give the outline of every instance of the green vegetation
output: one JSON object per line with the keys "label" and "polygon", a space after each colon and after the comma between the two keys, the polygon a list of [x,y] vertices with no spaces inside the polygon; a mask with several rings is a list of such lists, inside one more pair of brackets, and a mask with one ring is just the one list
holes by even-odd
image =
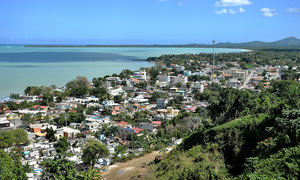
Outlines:
{"label": "green vegetation", "polygon": [[[236,62],[245,68],[251,68],[255,65],[279,65],[296,66],[300,66],[300,49],[295,48],[295,49],[284,48],[280,49],[271,48],[269,49],[257,49],[251,52],[235,53],[221,53],[216,55],[215,58],[216,62],[227,63]],[[204,53],[198,54],[191,54],[169,55],[163,55],[159,57],[151,57],[146,60],[153,61],[163,63],[167,65],[173,64],[184,65],[187,70],[195,71],[200,68],[204,66],[204,62],[212,62],[212,54]],[[226,64],[228,65],[228,67],[233,65]]]}
{"label": "green vegetation", "polygon": [[12,130],[4,130],[0,131],[0,148],[7,148],[12,146],[25,145],[29,143],[28,137],[27,136],[27,132],[23,129],[16,129]]}
{"label": "green vegetation", "polygon": [[66,84],[66,87],[69,91],[70,89],[70,95],[73,96],[78,97],[82,97],[86,95],[87,93],[88,95],[89,86],[89,82],[86,77],[78,76],[77,75],[76,79],[71,81]]}
{"label": "green vegetation", "polygon": [[10,153],[5,152],[4,150],[0,149],[0,179],[6,180],[13,179],[21,180],[22,179],[27,179],[27,177],[26,173],[31,172],[31,169],[26,165],[22,165],[21,160],[20,162],[21,157],[19,153],[11,151]]}
{"label": "green vegetation", "polygon": [[155,171],[151,178],[151,179],[155,179],[159,176],[159,179],[186,179],[190,180],[195,179],[225,179],[230,175],[227,171],[226,166],[223,160],[222,155],[217,150],[216,145],[213,144],[204,148],[201,146],[197,146],[190,149],[184,153],[177,150],[173,150],[169,156],[169,157],[160,161],[158,157],[154,162],[159,162],[157,166],[152,166]]}
{"label": "green vegetation", "polygon": [[65,158],[61,156],[58,156],[57,158],[44,160],[41,164],[41,165],[43,168],[42,178],[45,179],[54,179],[69,180],[76,179],[77,173],[75,166],[75,163],[72,161],[70,161]]}
{"label": "green vegetation", "polygon": [[[295,81],[276,81],[271,84],[271,88],[263,89],[260,93],[256,93],[249,91],[244,91],[228,88],[222,88],[214,84],[202,93],[199,93],[199,99],[205,100],[210,103],[203,117],[207,118],[206,123],[201,122],[198,131],[185,138],[182,144],[172,151],[168,156],[158,159],[152,167],[153,173],[152,179],[262,179],[296,179],[299,175],[299,164],[300,120],[300,84]],[[180,122],[180,115],[177,122]]]}
{"label": "green vegetation", "polygon": [[298,179],[296,178],[300,176],[300,170],[299,172],[300,166],[300,146],[295,146],[297,147],[285,148],[284,148],[277,153],[271,155],[270,157],[266,158],[252,157],[254,158],[248,158],[245,164],[246,164],[245,173],[239,177],[242,179]]}
{"label": "green vegetation", "polygon": [[93,139],[89,139],[83,146],[83,151],[82,158],[83,162],[87,165],[89,165],[92,167],[94,167],[95,164],[98,159],[101,158],[107,157],[109,155],[109,151],[106,146],[102,144],[98,141]]}

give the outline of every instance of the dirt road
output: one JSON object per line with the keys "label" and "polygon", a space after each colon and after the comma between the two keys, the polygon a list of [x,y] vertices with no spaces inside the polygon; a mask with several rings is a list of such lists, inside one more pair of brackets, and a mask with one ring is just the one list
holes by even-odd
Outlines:
{"label": "dirt road", "polygon": [[147,169],[143,167],[146,165],[150,162],[154,160],[156,156],[159,152],[157,151],[153,151],[155,152],[150,153],[138,158],[133,159],[123,163],[117,163],[111,166],[109,170],[102,175],[103,179],[110,180],[127,180],[131,178],[133,176],[139,176],[137,175],[146,173]]}

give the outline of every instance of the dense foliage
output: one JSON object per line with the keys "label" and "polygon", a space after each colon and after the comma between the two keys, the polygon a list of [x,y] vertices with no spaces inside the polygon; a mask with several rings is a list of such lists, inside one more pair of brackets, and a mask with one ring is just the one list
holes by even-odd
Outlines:
{"label": "dense foliage", "polygon": [[[212,85],[202,93],[198,93],[200,100],[204,100],[209,102],[207,109],[207,118],[211,120],[211,123],[206,123],[206,128],[201,128],[196,132],[187,137],[181,145],[174,150],[163,160],[152,166],[154,170],[154,178],[163,179],[224,179],[228,178],[249,179],[266,179],[270,178],[279,179],[294,179],[299,176],[299,166],[300,110],[300,84],[295,81],[277,81],[272,83],[270,88],[264,89],[259,93],[255,93],[250,91],[243,91],[230,88],[222,88],[216,85]],[[193,157],[201,156],[204,152],[204,157],[209,157],[212,152],[219,152],[219,158],[215,159],[211,158],[201,158],[201,162],[207,166],[199,166],[199,162],[194,159],[189,159],[191,152]],[[211,168],[216,167],[214,171],[208,170],[207,165]],[[192,151],[195,149],[201,149],[206,151]],[[211,148],[215,150],[206,150]]]}
{"label": "dense foliage", "polygon": [[31,169],[26,165],[22,165],[21,161],[20,160],[21,158],[19,153],[11,151],[13,152],[8,153],[3,150],[0,149],[0,179],[7,180],[11,179],[15,179],[20,180],[27,179],[27,177],[26,173],[31,172]]}
{"label": "dense foliage", "polygon": [[16,129],[12,130],[4,130],[0,131],[0,148],[5,148],[17,145],[25,145],[29,143],[29,140],[27,136],[27,132],[23,129]]}

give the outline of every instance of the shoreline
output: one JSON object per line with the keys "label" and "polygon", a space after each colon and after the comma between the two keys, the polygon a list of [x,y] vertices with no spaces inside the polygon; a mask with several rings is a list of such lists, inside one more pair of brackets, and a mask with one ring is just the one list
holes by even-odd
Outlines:
{"label": "shoreline", "polygon": [[[116,73],[120,73],[122,70],[127,69],[135,71],[141,68],[145,68],[154,66],[155,62],[147,60],[149,58],[136,58],[138,59],[131,58],[130,63],[123,60],[109,61],[104,62],[119,62],[125,65],[121,65],[112,63],[112,66],[108,68],[108,66],[101,66],[101,62],[105,61],[96,61],[70,62],[72,61],[64,62],[43,62],[41,63],[45,63],[42,67],[38,66],[27,66],[23,68],[22,67],[29,62],[16,62],[18,63],[22,63],[21,69],[17,69],[12,66],[10,67],[4,67],[2,73],[12,77],[16,75],[13,71],[22,73],[22,78],[13,79],[14,82],[12,86],[8,84],[12,84],[10,81],[4,80],[1,82],[4,88],[0,90],[0,99],[9,97],[10,93],[18,93],[22,94],[25,88],[29,86],[48,86],[54,84],[59,87],[61,86],[65,86],[65,84],[73,79],[78,75],[87,77],[91,81],[93,78],[102,77]],[[65,68],[62,66],[65,64],[72,64],[72,66]],[[40,78],[36,78],[35,74],[41,74]],[[30,62],[30,64],[39,64],[40,62]],[[25,78],[26,80],[26,84],[21,80]],[[87,64],[89,65],[77,65],[83,63]],[[143,64],[144,63],[150,64],[150,66]],[[57,79],[58,77],[59,81],[53,81]],[[234,53],[241,53],[239,52],[231,52]],[[54,66],[59,63],[60,65]],[[243,49],[237,49],[241,51]],[[61,75],[60,79],[58,75]],[[90,65],[93,64],[93,66]],[[65,79],[65,81],[62,80]]]}

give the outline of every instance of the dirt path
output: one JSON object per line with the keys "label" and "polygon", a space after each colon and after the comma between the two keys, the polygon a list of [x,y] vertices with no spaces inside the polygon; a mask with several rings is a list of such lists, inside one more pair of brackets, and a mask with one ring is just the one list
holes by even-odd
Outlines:
{"label": "dirt path", "polygon": [[138,158],[133,159],[123,163],[117,163],[112,166],[109,170],[102,175],[103,179],[110,180],[126,180],[131,179],[129,178],[133,176],[137,176],[140,174],[144,174],[147,170],[147,169],[143,167],[149,163],[149,162],[153,161],[158,153],[158,151],[153,151],[155,152],[150,153]]}

